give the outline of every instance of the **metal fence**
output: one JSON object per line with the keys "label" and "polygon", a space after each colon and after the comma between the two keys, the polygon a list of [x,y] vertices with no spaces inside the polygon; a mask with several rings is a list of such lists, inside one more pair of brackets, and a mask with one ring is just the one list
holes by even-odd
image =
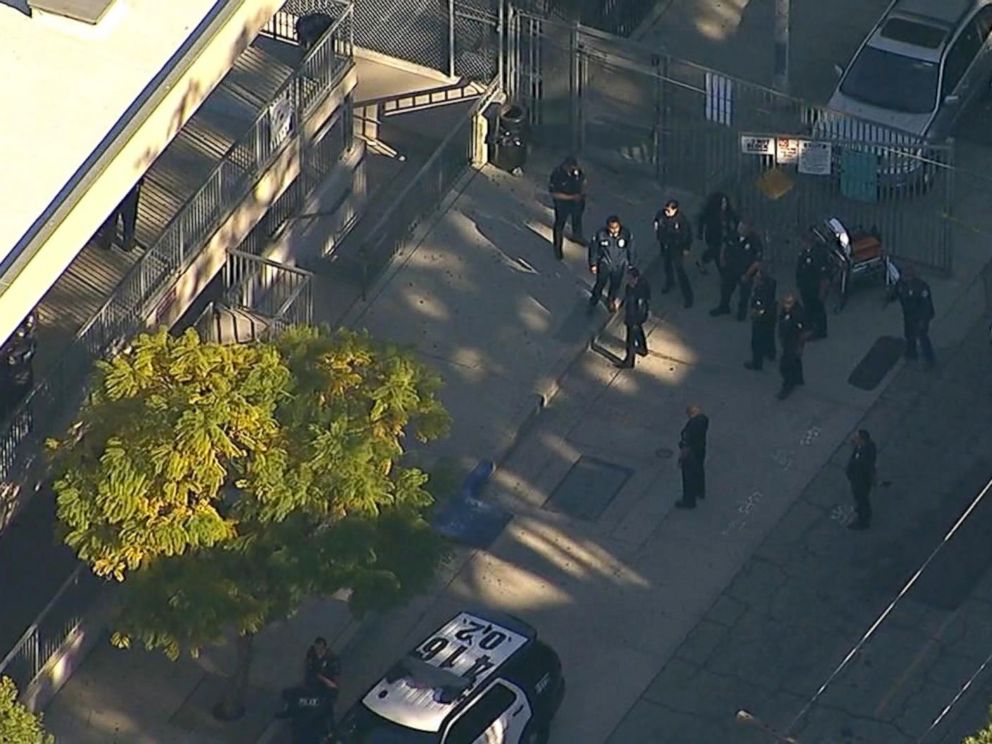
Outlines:
{"label": "metal fence", "polygon": [[509,21],[507,83],[511,98],[529,110],[534,131],[546,141],[566,142],[589,159],[655,176],[666,186],[702,195],[718,190],[728,193],[745,215],[770,236],[773,257],[790,261],[796,253],[792,242],[805,228],[830,216],[880,232],[887,249],[895,255],[946,274],[952,266],[950,211],[954,179],[953,144],[931,142],[848,117],[647,49],[596,30],[557,23],[520,11],[512,11]]}
{"label": "metal fence", "polygon": [[278,331],[294,325],[312,325],[312,276],[309,272],[232,249],[229,253],[224,268],[224,303],[231,308],[246,311],[263,319],[270,330]]}
{"label": "metal fence", "polygon": [[408,247],[418,226],[437,209],[473,161],[477,161],[483,156],[477,148],[484,145],[477,136],[477,121],[502,94],[502,87],[499,78],[492,80],[471,109],[449,133],[407,186],[402,190],[368,234],[368,238],[357,251],[363,298],[378,274],[398,252]]}
{"label": "metal fence", "polygon": [[500,73],[502,65],[503,0],[364,0],[355,7],[355,41],[359,46],[456,77],[486,83]]}
{"label": "metal fence", "polygon": [[96,577],[86,566],[79,566],[67,580],[10,652],[0,662],[0,675],[11,678],[21,693],[37,678],[49,661],[77,630],[99,597],[99,589],[106,585],[105,581]]}
{"label": "metal fence", "polygon": [[334,24],[304,56],[299,67],[284,84],[241,139],[234,144],[196,193],[185,203],[151,247],[139,259],[97,313],[84,326],[0,430],[0,480],[20,482],[37,453],[36,442],[55,432],[85,392],[81,383],[88,376],[94,358],[112,353],[145,327],[146,320],[165,299],[175,279],[190,266],[209,237],[250,192],[256,182],[290,143],[301,136],[302,124],[353,65],[352,6],[338,5],[340,13]]}

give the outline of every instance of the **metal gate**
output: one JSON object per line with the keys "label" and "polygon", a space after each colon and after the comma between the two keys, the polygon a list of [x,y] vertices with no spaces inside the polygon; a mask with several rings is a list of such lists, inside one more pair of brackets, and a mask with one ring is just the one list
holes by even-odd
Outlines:
{"label": "metal gate", "polygon": [[953,143],[935,143],[836,113],[684,61],[657,54],[630,41],[581,26],[562,24],[517,10],[511,14],[507,87],[516,101],[528,107],[537,138],[568,143],[586,159],[652,176],[667,186],[702,196],[716,190],[727,192],[746,217],[769,236],[771,257],[790,262],[795,255],[794,241],[808,226],[836,216],[849,225],[878,230],[889,252],[930,269],[949,274],[952,267],[952,235],[950,219],[954,180]]}

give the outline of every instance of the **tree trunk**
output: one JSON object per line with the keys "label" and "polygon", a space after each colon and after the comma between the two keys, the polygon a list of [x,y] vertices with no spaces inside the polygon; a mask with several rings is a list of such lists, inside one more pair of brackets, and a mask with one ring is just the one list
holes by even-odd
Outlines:
{"label": "tree trunk", "polygon": [[253,648],[254,634],[244,634],[237,637],[235,641],[236,661],[234,671],[228,680],[228,684],[222,701],[217,704],[213,711],[216,718],[229,721],[241,718],[245,712],[245,695],[248,684],[253,656]]}

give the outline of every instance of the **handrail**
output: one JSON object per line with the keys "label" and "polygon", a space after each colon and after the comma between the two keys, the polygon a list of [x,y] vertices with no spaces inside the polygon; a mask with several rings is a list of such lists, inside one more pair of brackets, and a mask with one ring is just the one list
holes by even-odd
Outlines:
{"label": "handrail", "polygon": [[[240,148],[244,146],[248,137],[244,136],[231,145],[198,189],[185,201],[146,252],[131,267],[118,286],[124,284],[132,275],[139,271],[172,228],[181,220],[190,204],[205,191],[206,186],[221,173],[225,163],[229,164],[231,156]],[[256,117],[245,134],[256,134],[259,123],[269,116],[269,106],[284,96],[291,86],[298,82],[306,65],[321,49],[321,42],[334,36],[344,22],[351,17],[353,6],[347,4],[342,15],[321,37],[321,41],[315,44],[304,56],[298,68],[280,86],[265,107]],[[113,292],[103,305],[77,333],[76,338],[82,337],[93,324],[97,322],[116,297]],[[288,145],[290,141],[288,137],[278,148],[274,149],[267,159],[266,166],[274,160]],[[159,299],[157,295],[149,298],[141,311],[147,311],[149,306]],[[335,77],[339,78],[343,76],[340,70],[335,72]],[[188,268],[188,264],[175,272],[179,273]],[[336,83],[332,83],[327,89],[332,89]]]}
{"label": "handrail", "polygon": [[[480,114],[483,109],[490,105],[501,89],[501,81],[497,75],[487,86],[468,114],[457,126],[452,128],[425,163],[392,201],[390,205],[368,234],[373,237],[384,230],[413,190],[420,188],[420,180],[423,175],[433,169],[438,161],[444,154],[454,138],[461,133],[462,125]],[[364,244],[358,252],[363,254],[367,251]]]}
{"label": "handrail", "polygon": [[[48,405],[56,417],[62,414],[65,381],[84,372],[81,361],[106,353],[142,328],[151,310],[173,284],[172,279],[186,270],[196,254],[195,250],[187,254],[183,230],[188,222],[197,239],[208,237],[250,189],[256,174],[263,171],[290,146],[293,136],[269,146],[264,154],[254,149],[261,135],[270,136],[264,125],[272,105],[290,94],[297,128],[343,77],[353,63],[353,4],[345,3],[341,15],[302,58],[301,62],[253,121],[246,133],[228,149],[197,191],[185,201],[151,246],[128,271],[100,307],[73,336],[56,365],[50,368],[0,424],[4,448],[4,478],[9,479],[10,471],[18,460],[24,442],[49,432],[33,432],[34,420],[32,409],[36,404]],[[249,148],[256,153],[255,162],[242,165],[236,159],[238,148]],[[302,83],[312,79],[318,86],[308,91]],[[216,190],[216,196],[205,195],[208,188]],[[166,239],[176,241],[170,252]],[[230,183],[232,169],[236,171],[234,182]],[[340,33],[346,23],[347,33]],[[330,60],[323,59],[329,50]]]}

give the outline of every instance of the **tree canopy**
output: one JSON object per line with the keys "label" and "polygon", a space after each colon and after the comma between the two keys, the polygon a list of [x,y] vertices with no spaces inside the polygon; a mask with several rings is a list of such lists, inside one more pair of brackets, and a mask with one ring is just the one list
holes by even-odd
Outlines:
{"label": "tree canopy", "polygon": [[992,708],[989,709],[989,722],[987,726],[972,736],[967,737],[961,744],[992,744]]}
{"label": "tree canopy", "polygon": [[17,701],[17,690],[12,680],[7,677],[0,677],[0,741],[4,744],[54,744],[54,737],[50,734],[46,733],[42,725],[42,717],[33,713]]}
{"label": "tree canopy", "polygon": [[448,417],[437,397],[440,379],[405,350],[377,344],[365,334],[297,327],[272,342],[232,345],[202,342],[192,329],[177,338],[164,332],[140,336],[124,354],[98,364],[92,394],[67,438],[49,443],[55,454],[57,507],[66,543],[100,575],[124,582],[124,600],[114,642],[127,646],[133,638],[173,656],[222,639],[228,630],[250,636],[270,622],[293,613],[302,599],[349,588],[356,612],[387,605],[427,585],[446,548],[423,519],[432,502],[423,472],[401,462],[407,435],[425,442],[446,432]]}

